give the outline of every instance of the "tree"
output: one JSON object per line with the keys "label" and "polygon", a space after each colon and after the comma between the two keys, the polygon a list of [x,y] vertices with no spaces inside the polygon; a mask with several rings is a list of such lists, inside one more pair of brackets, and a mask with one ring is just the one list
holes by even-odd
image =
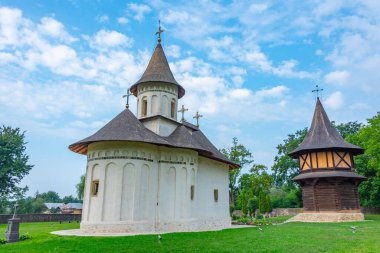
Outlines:
{"label": "tree", "polygon": [[31,204],[31,213],[42,213],[46,208],[45,204],[44,206],[45,201],[41,197],[37,197]]}
{"label": "tree", "polygon": [[0,129],[0,198],[10,198],[24,193],[27,189],[27,187],[22,188],[17,186],[26,174],[27,175],[33,166],[28,163],[29,157],[25,152],[26,150],[26,145],[24,132],[20,132],[19,128],[14,129],[10,127],[2,126]]}
{"label": "tree", "polygon": [[356,166],[358,173],[367,177],[367,180],[361,183],[359,187],[359,193],[360,197],[361,205],[368,207],[380,207],[380,111],[372,118],[367,120],[369,124],[362,128],[355,134],[348,137],[347,140],[351,143],[360,146],[365,149],[365,153],[354,158]]}
{"label": "tree", "polygon": [[45,193],[38,194],[37,197],[41,198],[45,201],[43,202],[52,203],[59,203],[61,202],[61,198],[60,198],[59,194],[53,191],[49,191]]}
{"label": "tree", "polygon": [[265,214],[267,209],[266,204],[266,197],[264,192],[262,191],[260,191],[259,196],[259,210],[261,214]]}
{"label": "tree", "polygon": [[266,195],[266,201],[265,199],[266,205],[266,213],[268,213],[272,212],[273,208],[272,210],[272,205],[271,200],[269,195]]}
{"label": "tree", "polygon": [[79,200],[83,200],[84,195],[85,181],[85,175],[83,175],[80,177],[80,181],[76,186],[76,188],[77,196]]}
{"label": "tree", "polygon": [[343,138],[345,139],[352,135],[353,135],[359,132],[359,131],[364,125],[355,121],[354,122],[342,123],[338,125],[335,125],[335,122],[333,121],[331,122],[336,129]]}
{"label": "tree", "polygon": [[274,181],[277,187],[281,187],[285,184],[291,188],[295,188],[294,182],[292,180],[299,172],[299,166],[297,160],[292,158],[288,156],[288,152],[289,153],[298,147],[298,145],[302,142],[306,135],[309,129],[305,128],[300,130],[293,134],[289,134],[287,139],[283,140],[283,144],[279,144],[277,147],[278,153],[274,159],[274,165],[272,166]]}
{"label": "tree", "polygon": [[250,216],[253,216],[254,215],[256,211],[259,207],[257,199],[257,197],[253,197],[248,200],[248,211]]}
{"label": "tree", "polygon": [[241,166],[240,168],[233,170],[232,169],[229,173],[229,187],[230,201],[230,205],[235,206],[235,201],[236,197],[238,194],[238,186],[237,184],[238,180],[241,170],[241,168],[252,163],[253,161],[251,152],[243,145],[238,143],[238,139],[234,136],[232,145],[233,146],[226,149],[223,149],[219,150],[225,155],[225,157]]}
{"label": "tree", "polygon": [[81,200],[80,200],[76,198],[71,195],[67,196],[66,196],[62,198],[62,202],[66,204],[69,203],[81,203]]}

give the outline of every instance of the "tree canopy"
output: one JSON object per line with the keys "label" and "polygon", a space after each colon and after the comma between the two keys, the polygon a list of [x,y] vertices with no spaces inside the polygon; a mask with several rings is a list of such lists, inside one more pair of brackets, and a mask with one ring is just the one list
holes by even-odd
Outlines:
{"label": "tree canopy", "polygon": [[242,144],[238,144],[238,139],[234,136],[232,146],[228,148],[223,149],[219,150],[230,160],[240,165],[241,167],[237,169],[231,170],[229,173],[229,183],[230,201],[230,205],[234,206],[236,197],[238,194],[238,184],[237,186],[239,175],[240,177],[241,170],[244,166],[248,166],[249,164],[253,163],[253,160],[251,152]]}
{"label": "tree canopy", "polygon": [[277,146],[277,154],[274,159],[274,163],[272,167],[274,182],[277,187],[281,187],[285,185],[289,186],[291,188],[295,187],[294,183],[292,180],[299,172],[299,166],[297,160],[292,158],[288,156],[288,152],[289,153],[298,147],[298,146],[303,140],[308,132],[308,128],[304,128],[304,129],[297,131],[293,134],[289,134],[287,138],[282,143]]}
{"label": "tree canopy", "polygon": [[361,204],[362,206],[371,207],[380,207],[380,111],[375,116],[367,120],[368,124],[362,128],[355,134],[348,136],[347,140],[351,143],[360,146],[365,149],[364,155],[355,156],[354,159],[358,173],[367,177],[367,180],[361,183],[359,187],[359,192]]}
{"label": "tree canopy", "polygon": [[24,132],[21,132],[19,128],[14,128],[3,126],[0,129],[0,198],[7,198],[16,196],[24,193],[27,189],[27,187],[19,187],[18,185],[25,175],[27,175],[34,165],[29,165],[29,157],[26,153],[26,147],[25,136]]}
{"label": "tree canopy", "polygon": [[85,175],[82,175],[80,178],[80,180],[78,184],[76,185],[76,189],[77,197],[79,200],[83,200],[84,195],[85,181]]}

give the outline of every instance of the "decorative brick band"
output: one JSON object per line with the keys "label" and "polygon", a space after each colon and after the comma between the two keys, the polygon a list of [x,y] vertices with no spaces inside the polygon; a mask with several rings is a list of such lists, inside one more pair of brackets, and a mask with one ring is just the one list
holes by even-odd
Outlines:
{"label": "decorative brick band", "polygon": [[171,161],[160,160],[157,162],[162,163],[177,164],[182,164],[186,165],[186,162]]}
{"label": "decorative brick band", "polygon": [[87,160],[90,161],[101,160],[118,159],[125,159],[138,160],[142,160],[146,161],[153,162],[153,159],[144,158],[142,157],[126,156],[110,156],[106,157],[101,157],[91,158]]}
{"label": "decorative brick band", "polygon": [[149,90],[150,89],[146,90],[145,90],[141,92],[139,92],[139,94],[143,94],[147,92],[165,92],[173,95],[177,95],[177,94],[168,90],[153,89]]}

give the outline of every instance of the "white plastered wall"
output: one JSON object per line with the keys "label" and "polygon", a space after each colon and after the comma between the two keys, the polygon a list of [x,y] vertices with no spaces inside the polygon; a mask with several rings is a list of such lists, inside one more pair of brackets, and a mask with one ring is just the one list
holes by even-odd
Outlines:
{"label": "white plastered wall", "polygon": [[[178,94],[178,89],[177,85],[168,83],[152,82],[148,82],[150,83],[139,84],[137,88],[137,99],[138,103],[137,108],[137,118],[141,119],[141,118],[154,116],[157,115],[161,115],[165,117],[177,120]],[[147,113],[144,117],[142,114],[142,104],[145,97],[147,101]],[[175,101],[174,112],[174,117],[171,117],[171,101]]]}
{"label": "white plastered wall", "polygon": [[[144,233],[162,231],[197,231],[219,229],[229,227],[230,223],[228,201],[228,165],[198,156],[198,152],[186,149],[171,148],[136,142],[121,142],[104,142],[94,143],[89,146],[83,214],[81,228],[85,230],[111,231]],[[97,196],[91,196],[91,184],[92,180],[99,180],[99,191]],[[214,189],[219,189],[219,202],[214,201]],[[191,184],[195,189],[194,200],[190,198]]]}

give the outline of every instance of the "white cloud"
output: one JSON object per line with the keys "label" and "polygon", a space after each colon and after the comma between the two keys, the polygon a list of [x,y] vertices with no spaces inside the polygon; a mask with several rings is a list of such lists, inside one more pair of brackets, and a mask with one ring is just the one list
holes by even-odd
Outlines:
{"label": "white cloud", "polygon": [[118,19],[117,17],[117,22],[120,24],[124,24],[122,25],[127,24],[129,23],[129,20],[125,17],[119,17]]}
{"label": "white cloud", "polygon": [[317,5],[314,12],[317,17],[320,18],[324,16],[330,15],[335,13],[340,10],[341,7],[342,9],[344,2],[341,0],[326,0],[324,1],[323,1],[318,4]]}
{"label": "white cloud", "polygon": [[256,92],[256,95],[260,97],[283,97],[289,90],[289,88],[283,85],[279,85],[281,86],[276,86],[272,88],[267,89],[263,89]]}
{"label": "white cloud", "polygon": [[[37,83],[28,83],[21,81],[10,81],[0,80],[0,103],[4,109],[6,108],[23,118],[36,120],[49,119],[50,122],[61,118],[64,114],[68,113],[80,118],[84,118],[93,116],[95,112],[103,112],[110,109],[110,107],[114,106],[116,101],[111,99],[113,95],[105,86],[89,85],[82,85],[78,83],[68,82],[63,82],[53,85],[50,83],[41,84]],[[93,105],[104,104],[101,108],[94,109]]]}
{"label": "white cloud", "polygon": [[71,42],[78,40],[69,35],[65,29],[64,25],[60,22],[50,17],[43,17],[41,20],[41,24],[38,25],[38,28],[42,34],[45,34],[49,36],[58,38],[64,40],[62,41]]}
{"label": "white cloud", "polygon": [[166,55],[171,56],[169,57],[179,58],[181,55],[181,48],[177,45],[170,45],[166,47],[165,46],[165,51]]}
{"label": "white cloud", "polygon": [[325,101],[325,105],[330,108],[333,109],[340,109],[344,104],[344,98],[342,92],[338,91],[336,91],[329,95],[327,99]]}
{"label": "white cloud", "polygon": [[346,84],[347,80],[350,76],[350,72],[349,72],[345,70],[340,70],[342,71],[333,71],[327,74],[326,74],[324,78],[327,83],[342,85]]}
{"label": "white cloud", "polygon": [[237,86],[241,86],[244,82],[245,81],[243,77],[239,76],[233,76],[232,79],[234,85]]}
{"label": "white cloud", "polygon": [[232,98],[243,99],[249,97],[251,95],[251,91],[248,89],[244,88],[240,88],[238,89],[233,89],[230,93],[230,94]]}
{"label": "white cloud", "polygon": [[89,38],[88,37],[86,38],[90,41],[90,45],[94,48],[96,48],[100,50],[105,50],[109,48],[122,46],[131,47],[133,43],[133,39],[130,38],[123,34],[116,31],[110,30],[112,31],[106,30],[99,30],[93,37]]}
{"label": "white cloud", "polygon": [[100,23],[105,23],[109,22],[109,17],[106,15],[102,15],[97,17],[97,21]]}
{"label": "white cloud", "polygon": [[21,10],[12,8],[5,7],[1,7],[0,10],[0,49],[1,49],[8,45],[14,45],[19,43],[19,40],[20,36],[18,30],[19,26],[23,23],[22,14]]}
{"label": "white cloud", "polygon": [[134,13],[133,18],[138,21],[141,21],[145,19],[145,14],[150,13],[152,9],[147,5],[143,4],[130,3],[129,5],[128,3],[128,8]]}

